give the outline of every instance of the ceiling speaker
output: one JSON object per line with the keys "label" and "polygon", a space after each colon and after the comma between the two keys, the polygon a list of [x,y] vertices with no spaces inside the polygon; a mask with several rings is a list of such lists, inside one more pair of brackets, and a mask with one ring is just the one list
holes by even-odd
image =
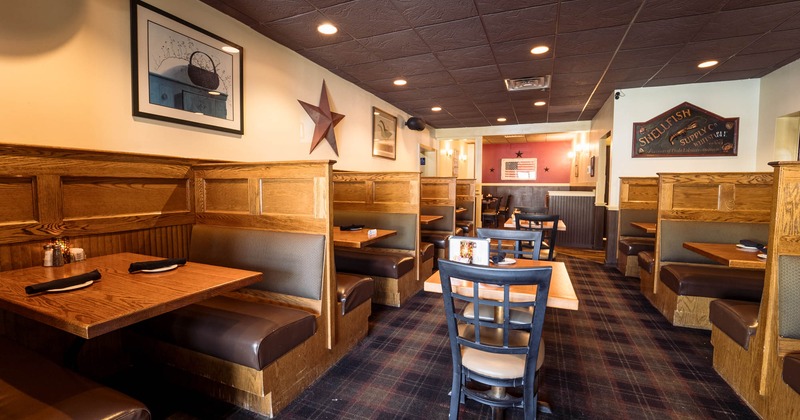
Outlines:
{"label": "ceiling speaker", "polygon": [[407,120],[406,125],[409,129],[417,131],[422,131],[426,128],[426,124],[424,120],[418,117],[411,117]]}

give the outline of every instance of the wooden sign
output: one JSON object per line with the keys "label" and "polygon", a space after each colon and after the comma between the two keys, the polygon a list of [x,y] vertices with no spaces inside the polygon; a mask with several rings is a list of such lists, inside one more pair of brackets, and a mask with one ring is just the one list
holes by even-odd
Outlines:
{"label": "wooden sign", "polygon": [[737,156],[739,118],[724,118],[689,103],[685,102],[648,121],[633,124],[634,139],[633,144],[632,157],[706,156]]}

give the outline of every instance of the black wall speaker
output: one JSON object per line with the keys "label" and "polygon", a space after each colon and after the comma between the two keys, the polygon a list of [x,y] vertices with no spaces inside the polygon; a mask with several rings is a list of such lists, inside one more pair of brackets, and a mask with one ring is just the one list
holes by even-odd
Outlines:
{"label": "black wall speaker", "polygon": [[424,120],[418,117],[411,117],[407,120],[406,125],[409,129],[417,131],[422,131],[426,128],[426,124]]}

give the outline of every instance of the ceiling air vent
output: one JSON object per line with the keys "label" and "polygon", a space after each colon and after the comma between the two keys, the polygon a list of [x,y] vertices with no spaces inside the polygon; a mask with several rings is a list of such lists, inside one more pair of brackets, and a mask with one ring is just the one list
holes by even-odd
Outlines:
{"label": "ceiling air vent", "polygon": [[545,76],[535,77],[529,77],[514,79],[505,79],[505,84],[508,91],[537,90],[547,90],[550,86],[551,78],[550,74]]}

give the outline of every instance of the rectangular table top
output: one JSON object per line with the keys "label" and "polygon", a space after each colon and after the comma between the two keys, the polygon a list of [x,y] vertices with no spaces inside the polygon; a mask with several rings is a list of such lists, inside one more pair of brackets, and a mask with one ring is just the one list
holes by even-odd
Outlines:
{"label": "rectangular table top", "polygon": [[735,244],[729,243],[709,243],[685,242],[683,247],[729,267],[741,268],[766,269],[766,258],[759,258],[757,255],[761,252],[757,250],[747,250],[739,248]]}
{"label": "rectangular table top", "polygon": [[365,227],[360,230],[354,231],[343,231],[337,226],[335,226],[333,232],[333,240],[335,246],[350,248],[362,248],[385,238],[396,235],[398,231],[392,230],[376,229],[377,234],[373,236],[368,235],[369,228]]}
{"label": "rectangular table top", "polygon": [[[158,260],[162,258],[131,253],[121,253],[92,258],[58,267],[36,267],[0,272],[0,306],[4,309],[84,338],[88,339],[212,297],[256,283],[262,279],[262,273],[191,262],[170,271],[155,273],[128,273],[128,267],[133,262]],[[89,286],[72,291],[26,295],[25,286],[86,273],[96,269],[100,271],[102,277]]]}
{"label": "rectangular table top", "polygon": [[630,226],[636,227],[643,230],[648,234],[652,234],[656,233],[657,229],[657,225],[656,223],[648,222],[630,222]]}
{"label": "rectangular table top", "polygon": [[426,224],[430,223],[434,221],[440,220],[444,218],[444,216],[440,215],[420,215],[420,223],[422,224]]}
{"label": "rectangular table top", "polygon": [[[515,219],[512,217],[507,219],[504,225],[505,228],[511,228],[516,229],[516,224]],[[557,231],[566,231],[567,227],[563,220],[559,219]],[[551,229],[554,223],[551,222],[542,222],[542,229]]]}
{"label": "rectangular table top", "polygon": [[[530,267],[551,266],[553,270],[547,304],[548,307],[572,310],[578,310],[579,302],[565,266],[563,262],[536,260],[517,259],[515,264],[502,266],[509,269]],[[535,297],[536,286],[513,286],[511,290],[511,298],[529,299]],[[429,292],[442,293],[442,286],[438,270],[428,278],[424,284],[424,290]],[[483,297],[489,299],[502,299],[502,289],[482,288]],[[469,291],[471,282],[465,282],[461,294]]]}

